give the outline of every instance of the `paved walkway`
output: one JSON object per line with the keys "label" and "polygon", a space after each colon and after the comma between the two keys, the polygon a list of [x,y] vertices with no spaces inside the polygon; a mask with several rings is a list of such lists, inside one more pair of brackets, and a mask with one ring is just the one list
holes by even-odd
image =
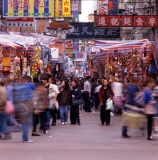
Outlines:
{"label": "paved walkway", "polygon": [[48,134],[37,137],[30,137],[35,142],[32,144],[21,144],[21,133],[18,132],[12,133],[13,137],[13,140],[4,142],[0,141],[0,160],[158,160],[158,141],[154,142],[150,142],[146,140],[146,137],[142,138],[138,130],[131,129],[129,133],[132,137],[131,139],[121,139],[121,116],[116,116],[112,117],[111,126],[100,126],[99,114],[90,113],[86,113],[82,111],[81,114],[81,126],[75,125],[77,126],[66,125],[62,126],[58,120],[57,126],[51,128]]}

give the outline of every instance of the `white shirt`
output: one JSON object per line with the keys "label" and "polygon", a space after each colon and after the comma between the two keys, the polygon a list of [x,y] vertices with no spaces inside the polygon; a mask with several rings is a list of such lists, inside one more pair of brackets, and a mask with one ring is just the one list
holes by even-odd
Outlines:
{"label": "white shirt", "polygon": [[89,81],[86,81],[84,84],[84,90],[88,92],[89,93],[91,93],[91,85]]}
{"label": "white shirt", "polygon": [[119,82],[113,82],[112,85],[112,90],[114,93],[114,97],[121,97],[122,96],[123,88],[123,84]]}
{"label": "white shirt", "polygon": [[96,87],[94,91],[94,93],[99,93],[99,91],[102,86],[103,85],[100,85]]}

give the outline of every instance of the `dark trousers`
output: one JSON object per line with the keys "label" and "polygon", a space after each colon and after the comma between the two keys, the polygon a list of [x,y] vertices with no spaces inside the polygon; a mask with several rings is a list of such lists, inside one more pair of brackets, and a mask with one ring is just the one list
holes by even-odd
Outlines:
{"label": "dark trousers", "polygon": [[153,122],[153,115],[147,115],[147,132],[148,138],[150,138],[152,134],[152,130]]}
{"label": "dark trousers", "polygon": [[40,117],[41,127],[40,125],[41,130],[46,131],[46,121],[47,119],[46,112],[41,112]]}
{"label": "dark trousers", "polygon": [[36,132],[38,123],[39,123],[39,120],[40,116],[35,114],[33,114],[33,131],[31,132]]}
{"label": "dark trousers", "polygon": [[99,104],[99,97],[98,93],[96,93],[94,94],[95,104],[95,108],[98,108]]}
{"label": "dark trousers", "polygon": [[5,113],[1,112],[0,115],[0,135],[1,133],[5,135],[9,135],[10,133],[7,127],[7,115]]}
{"label": "dark trousers", "polygon": [[128,131],[128,127],[126,126],[122,126],[122,136],[126,136]]}
{"label": "dark trousers", "polygon": [[111,120],[110,112],[112,111],[108,110],[105,110],[105,106],[101,106],[101,110],[100,115],[101,122],[103,125],[106,121],[107,126],[108,125],[110,124],[110,118]]}
{"label": "dark trousers", "polygon": [[58,112],[56,108],[54,109],[50,109],[50,114],[52,117],[52,124],[56,124],[57,114]]}
{"label": "dark trousers", "polygon": [[91,107],[90,101],[89,94],[90,93],[86,92],[83,94],[84,104],[84,108],[86,112],[87,112],[91,110],[90,106]]}
{"label": "dark trousers", "polygon": [[70,110],[70,118],[71,124],[76,124],[76,121],[79,125],[80,123],[79,110],[79,106],[72,106]]}

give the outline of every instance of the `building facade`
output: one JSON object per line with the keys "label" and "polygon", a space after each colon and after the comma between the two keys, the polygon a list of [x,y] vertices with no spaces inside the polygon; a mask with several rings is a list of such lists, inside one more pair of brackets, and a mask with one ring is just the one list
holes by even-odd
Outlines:
{"label": "building facade", "polygon": [[[120,15],[134,15],[132,16],[139,15],[143,15],[147,16],[152,15],[158,15],[158,0],[120,0],[120,7],[119,5],[120,11]],[[154,40],[158,33],[158,29],[157,28],[143,27],[130,27],[128,28],[122,27],[122,39],[125,40],[142,39],[147,38],[152,41]]]}

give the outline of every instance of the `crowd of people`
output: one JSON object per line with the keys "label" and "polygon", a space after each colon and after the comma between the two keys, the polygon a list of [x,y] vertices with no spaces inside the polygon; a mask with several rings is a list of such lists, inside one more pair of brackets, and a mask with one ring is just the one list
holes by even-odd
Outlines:
{"label": "crowd of people", "polygon": [[[100,120],[102,125],[110,126],[110,122],[111,116],[115,113],[122,113],[127,112],[126,104],[133,106],[137,106],[139,108],[143,108],[148,111],[141,113],[147,116],[147,140],[156,140],[152,137],[153,123],[153,117],[158,115],[158,89],[156,86],[155,80],[149,79],[144,87],[144,89],[138,85],[137,81],[138,80],[134,78],[125,84],[121,83],[118,77],[116,77],[110,82],[105,76],[100,80],[95,79],[88,76],[84,79],[82,78],[70,77],[67,75],[59,78],[51,77],[44,76],[40,80],[36,77],[33,78],[28,76],[26,77],[22,77],[18,80],[12,79],[7,79],[0,83],[0,139],[5,140],[12,139],[12,136],[7,126],[7,122],[11,121],[13,125],[21,129],[23,134],[22,139],[22,143],[34,143],[29,138],[29,129],[32,124],[32,136],[39,136],[42,134],[46,134],[51,126],[56,126],[57,122],[57,119],[60,119],[62,125],[68,124],[68,115],[70,111],[70,125],[81,125],[80,117],[80,113],[79,113],[82,108],[87,112],[91,112],[93,107],[100,110]],[[143,95],[143,106],[140,106],[136,100],[136,96],[142,89]],[[128,134],[128,126],[123,124],[122,129],[122,138],[131,138]],[[114,107],[109,109],[106,101],[113,101]],[[149,111],[153,105],[155,110],[149,113]],[[38,132],[38,127],[39,125],[40,132]]]}

